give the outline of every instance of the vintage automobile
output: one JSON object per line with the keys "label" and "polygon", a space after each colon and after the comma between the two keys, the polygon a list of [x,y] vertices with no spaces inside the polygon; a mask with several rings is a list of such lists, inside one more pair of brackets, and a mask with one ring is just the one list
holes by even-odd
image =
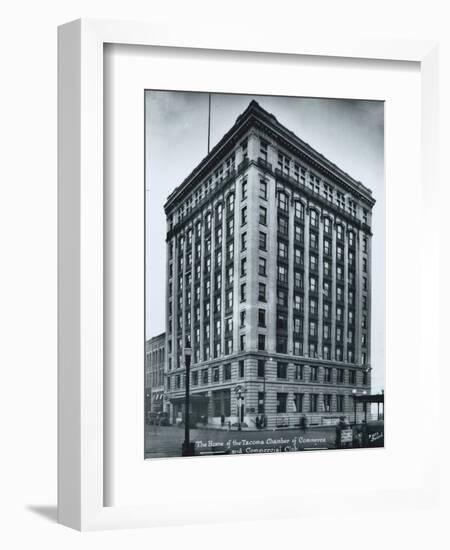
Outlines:
{"label": "vintage automobile", "polygon": [[161,426],[169,426],[169,414],[166,412],[162,411],[162,412],[157,413],[157,424]]}

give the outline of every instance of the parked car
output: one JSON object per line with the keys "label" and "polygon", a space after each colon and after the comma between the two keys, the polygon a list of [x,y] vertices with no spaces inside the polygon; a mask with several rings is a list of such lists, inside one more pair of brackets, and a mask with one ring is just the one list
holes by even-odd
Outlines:
{"label": "parked car", "polygon": [[157,413],[150,411],[147,412],[146,423],[149,425],[156,425],[157,423]]}
{"label": "parked car", "polygon": [[159,412],[157,415],[157,424],[161,426],[169,426],[169,414],[166,412]]}

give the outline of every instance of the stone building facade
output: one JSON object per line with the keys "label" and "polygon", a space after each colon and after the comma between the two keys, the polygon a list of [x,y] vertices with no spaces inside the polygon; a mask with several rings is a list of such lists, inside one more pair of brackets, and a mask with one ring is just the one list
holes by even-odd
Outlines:
{"label": "stone building facade", "polygon": [[252,101],[233,126],[207,156],[169,197],[165,205],[167,220],[167,282],[165,387],[167,408],[173,422],[182,417],[184,402],[184,348],[192,347],[191,388],[193,421],[217,425],[223,416],[232,423],[240,420],[254,428],[257,417],[265,417],[268,427],[296,426],[304,415],[311,424],[336,421],[342,414],[352,419],[354,412],[353,394],[370,393],[371,275],[371,216],[375,201],[370,190],[340,169],[278,122],[276,118]]}
{"label": "stone building facade", "polygon": [[164,410],[164,382],[165,360],[165,332],[150,339],[146,342],[145,386],[145,399],[146,411],[150,412],[160,412]]}

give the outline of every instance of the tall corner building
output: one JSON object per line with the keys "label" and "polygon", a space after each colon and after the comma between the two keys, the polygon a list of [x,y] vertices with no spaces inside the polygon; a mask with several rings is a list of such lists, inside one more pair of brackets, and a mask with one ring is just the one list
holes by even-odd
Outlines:
{"label": "tall corner building", "polygon": [[370,391],[371,253],[371,215],[375,201],[370,190],[343,171],[277,121],[274,116],[252,101],[233,126],[188,177],[171,193],[165,205],[167,220],[167,280],[165,392],[167,409],[174,423],[183,416],[185,385],[184,348],[189,344],[192,349],[190,390],[193,422],[220,423],[223,415],[231,424],[239,420],[254,428],[257,416],[265,416],[268,427],[297,426],[304,415],[311,424],[333,421],[343,415],[353,419],[354,405],[352,395]]}

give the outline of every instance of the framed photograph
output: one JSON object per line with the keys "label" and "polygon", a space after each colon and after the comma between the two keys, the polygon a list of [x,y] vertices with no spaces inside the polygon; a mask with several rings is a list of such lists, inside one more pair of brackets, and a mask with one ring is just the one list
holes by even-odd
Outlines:
{"label": "framed photograph", "polygon": [[[437,258],[430,246],[437,232],[434,198],[437,141],[436,44],[426,42],[310,40],[258,36],[231,39],[222,32],[195,42],[185,29],[176,36],[154,25],[83,20],[61,26],[59,34],[59,522],[81,530],[296,516],[344,507],[350,514],[360,508],[428,506],[436,504],[438,484],[437,425],[438,335],[426,320],[437,317],[438,304],[427,291],[437,280]],[[416,446],[418,430],[430,444]],[[413,257],[415,269],[403,270]]]}

